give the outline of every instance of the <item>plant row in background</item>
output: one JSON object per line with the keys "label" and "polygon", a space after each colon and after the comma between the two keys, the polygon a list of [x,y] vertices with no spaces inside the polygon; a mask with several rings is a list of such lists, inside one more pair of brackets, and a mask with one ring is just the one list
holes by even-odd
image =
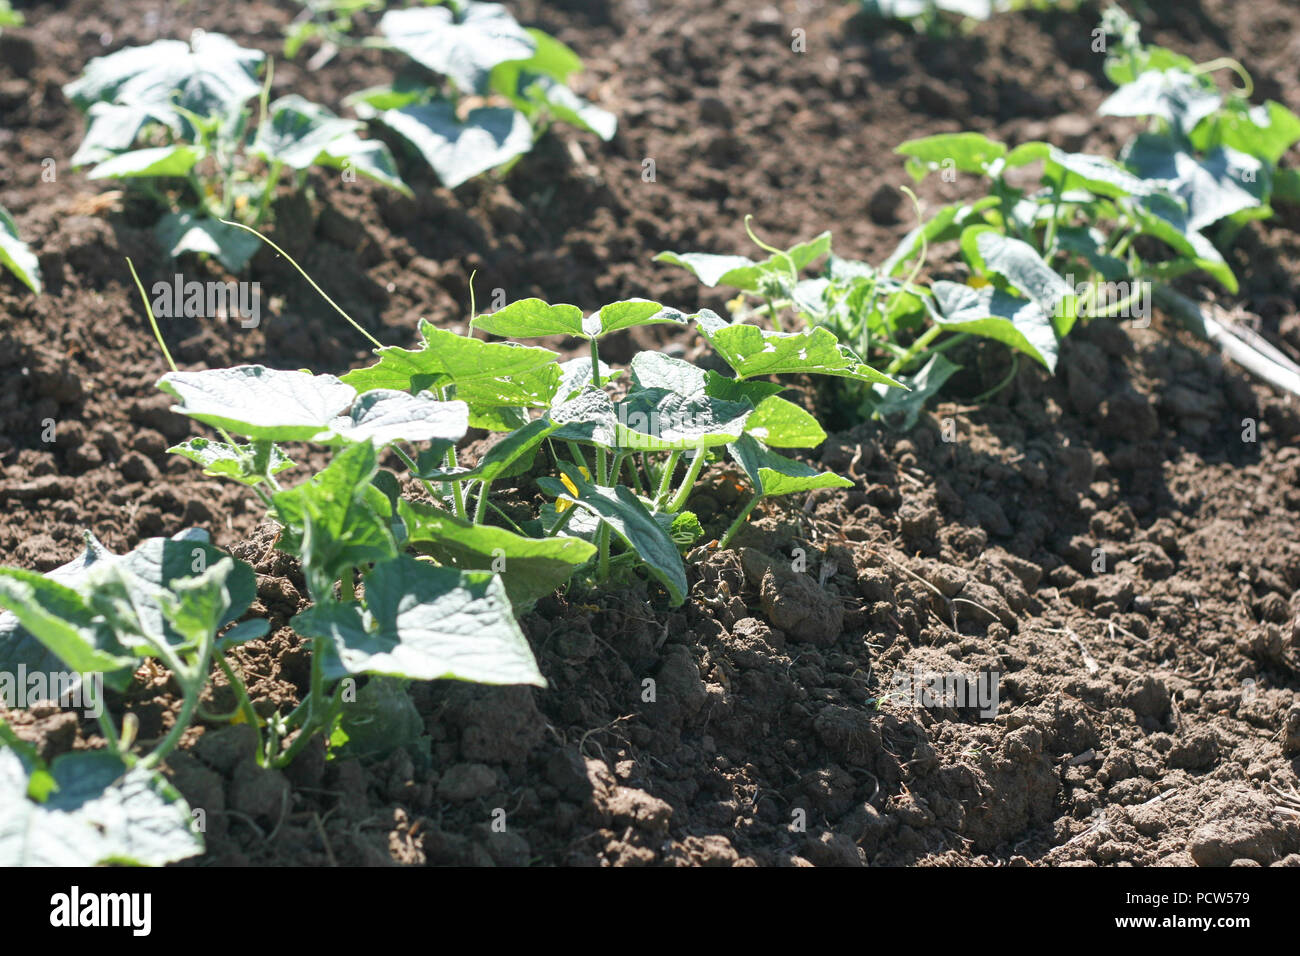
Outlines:
{"label": "plant row in background", "polygon": [[[569,123],[608,139],[614,135],[616,118],[574,94],[567,84],[583,66],[576,53],[545,32],[521,27],[502,5],[472,1],[389,11],[380,22],[381,46],[405,53],[410,59],[391,85],[360,91],[346,101],[362,119],[347,119],[294,93],[268,102],[272,72],[262,52],[243,48],[224,35],[196,31],[190,42],[165,39],[140,47],[129,47],[89,62],[84,75],[64,88],[69,99],[87,114],[86,134],[71,162],[74,167],[89,167],[89,179],[118,179],[159,208],[158,241],[172,257],[190,251],[215,256],[231,271],[240,271],[257,248],[257,239],[223,222],[230,219],[256,227],[265,221],[282,174],[289,173],[301,189],[312,166],[342,170],[348,177],[364,176],[409,195],[390,150],[382,141],[362,137],[367,120],[398,134],[450,189],[488,171],[506,172],[555,121]],[[38,285],[6,217],[0,224],[0,256],[34,291]]]}
{"label": "plant row in background", "polygon": [[[1232,357],[1278,386],[1298,391],[1299,370],[1277,351],[1238,340],[1166,284],[1193,271],[1209,276],[1230,293],[1238,292],[1238,280],[1222,254],[1246,222],[1271,216],[1273,201],[1300,199],[1297,174],[1276,168],[1281,157],[1300,137],[1300,117],[1276,101],[1251,105],[1249,78],[1234,60],[1198,64],[1169,50],[1140,43],[1136,24],[1116,8],[1102,22],[1111,43],[1105,71],[1118,88],[1100,107],[1102,115],[1147,118],[1150,124],[1113,159],[1030,141],[1011,148],[976,132],[942,134],[904,143],[898,150],[916,181],[937,171],[980,176],[986,194],[932,211],[879,266],[835,256],[829,232],[785,251],[763,245],[768,258],[665,252],[658,259],[690,269],[705,285],[740,290],[739,314],[797,323],[830,329],[867,361],[903,382],[910,391],[852,385],[847,396],[857,414],[909,429],[924,403],[959,369],[948,351],[972,336],[992,339],[1054,371],[1061,341],[1081,321],[1134,317],[1148,321],[1151,298],[1231,350]],[[957,241],[967,274],[965,281],[917,281],[931,246]],[[1223,95],[1210,77],[1213,71],[1235,69],[1245,85]],[[802,270],[826,256],[821,275],[803,279]]]}

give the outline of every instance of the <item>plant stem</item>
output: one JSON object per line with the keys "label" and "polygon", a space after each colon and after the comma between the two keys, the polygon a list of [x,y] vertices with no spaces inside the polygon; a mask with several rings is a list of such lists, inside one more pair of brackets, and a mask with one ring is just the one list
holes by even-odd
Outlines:
{"label": "plant stem", "polygon": [[482,524],[485,516],[485,504],[490,486],[490,482],[485,480],[480,483],[473,522],[476,526]]}
{"label": "plant stem", "polygon": [[755,494],[745,506],[727,530],[719,543],[719,550],[726,549],[734,536],[743,525],[750,514],[762,498],[762,492]]}
{"label": "plant stem", "polygon": [[257,759],[260,766],[266,766],[266,755],[264,751],[262,737],[257,714],[253,707],[244,682],[229,664],[223,653],[218,652],[216,656],[218,664],[236,695],[238,703],[238,712],[243,714],[245,722],[251,726],[257,737]]}
{"label": "plant stem", "polygon": [[685,505],[693,486],[699,475],[708,456],[704,449],[696,449],[696,453],[684,480],[678,491],[668,503],[665,510],[670,513],[674,513],[678,511]]}
{"label": "plant stem", "polygon": [[607,580],[609,573],[610,549],[610,526],[602,521],[597,537],[599,552],[597,577],[601,581]]}
{"label": "plant stem", "polygon": [[653,510],[658,511],[669,495],[671,488],[671,480],[681,456],[681,452],[675,451],[670,453],[669,458],[665,463],[659,481],[659,486],[655,497]]}
{"label": "plant stem", "polygon": [[885,374],[892,376],[907,367],[945,330],[937,324],[929,328],[914,341],[905,354],[895,359],[885,370]]}
{"label": "plant stem", "polygon": [[281,160],[274,160],[271,165],[268,174],[267,183],[260,200],[258,209],[253,220],[252,224],[255,228],[260,225],[264,218],[277,185],[282,165]]}

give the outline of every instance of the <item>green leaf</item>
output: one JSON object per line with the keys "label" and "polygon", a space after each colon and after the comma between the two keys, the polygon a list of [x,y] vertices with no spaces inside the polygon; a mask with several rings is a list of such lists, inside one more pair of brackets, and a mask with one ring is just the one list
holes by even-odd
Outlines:
{"label": "green leaf", "polygon": [[812,240],[794,245],[781,256],[774,255],[759,263],[742,256],[716,255],[700,253],[678,253],[665,250],[654,257],[654,261],[672,264],[688,269],[707,287],[730,286],[744,291],[757,292],[762,277],[777,270],[788,275],[790,263],[798,272],[830,251],[831,232],[824,232]]}
{"label": "green leaf", "polygon": [[371,483],[377,469],[376,450],[370,442],[363,442],[350,446],[336,456],[329,465],[307,483],[275,494],[272,498],[278,520],[285,525],[280,544],[281,551],[300,554],[305,569],[318,571],[332,581],[339,579],[348,569],[391,557],[398,552],[389,521],[391,506],[381,491]]}
{"label": "green leaf", "polygon": [[969,333],[993,339],[1028,355],[1054,373],[1059,349],[1057,335],[1051,318],[1033,301],[1014,296],[990,286],[976,289],[963,284],[941,280],[933,283],[932,289],[939,312],[935,319],[949,331]]}
{"label": "green leaf", "polygon": [[69,163],[75,168],[105,160],[130,148],[145,127],[152,123],[164,124],[175,134],[180,134],[182,129],[181,117],[172,106],[163,104],[136,105],[95,102],[88,109],[86,134]]}
{"label": "green leaf", "polygon": [[633,357],[629,368],[635,387],[642,389],[666,389],[682,395],[704,394],[706,385],[706,371],[686,361],[668,356],[661,352],[643,351]]}
{"label": "green leaf", "polygon": [[453,189],[478,175],[501,166],[528,152],[533,145],[533,130],[524,114],[512,108],[496,107],[480,107],[470,110],[462,122],[449,102],[439,100],[385,111],[373,117],[407,140],[434,171],[444,186]]}
{"label": "green leaf", "polygon": [[1166,194],[1156,193],[1128,206],[1142,233],[1160,239],[1186,259],[1189,264],[1210,274],[1234,295],[1238,289],[1237,280],[1220,253],[1204,235],[1190,227],[1184,207]]}
{"label": "green leaf", "polygon": [[635,298],[607,304],[583,322],[587,335],[595,338],[632,327],[660,324],[687,325],[687,317],[681,312],[644,299]]}
{"label": "green leaf", "polygon": [[471,409],[471,424],[479,407],[548,407],[558,387],[560,372],[554,360],[559,356],[551,350],[512,343],[491,343],[439,329],[425,321],[421,321],[422,347],[413,351],[392,346],[376,349],[381,360],[375,365],[347,373],[341,380],[363,393],[380,387],[410,392],[435,391],[448,385],[456,386],[455,398],[468,402]]}
{"label": "green leaf", "polygon": [[407,680],[373,675],[358,692],[355,700],[342,708],[339,728],[346,740],[342,745],[331,747],[332,757],[379,759],[401,750],[407,751],[415,761],[428,765],[431,761],[430,753],[431,741],[425,733],[424,720],[406,689]]}
{"label": "green leaf", "polygon": [[270,161],[277,161],[299,171],[315,165],[341,169],[350,169],[410,196],[411,192],[397,173],[395,162],[386,145],[378,141],[362,139],[358,134],[362,123],[338,117],[327,109],[295,95],[288,95],[271,104],[267,120],[260,126],[249,151]]}
{"label": "green leaf", "polygon": [[[246,471],[245,462],[251,462],[255,448],[250,444],[232,445],[203,438],[195,438],[167,449],[168,453],[179,455],[203,466],[203,475],[228,478],[250,486],[263,482],[263,477]],[[273,475],[294,467],[295,463],[286,456],[278,446],[272,446],[268,472]]]}
{"label": "green leaf", "polygon": [[1051,146],[1044,172],[1044,178],[1058,184],[1062,192],[1083,189],[1097,195],[1113,198],[1148,195],[1154,190],[1151,184],[1127,171],[1121,166],[1108,158],[1082,153],[1068,153]]}
{"label": "green leaf", "polygon": [[991,164],[1006,155],[1007,149],[1004,145],[975,132],[947,133],[907,141],[895,149],[896,153],[909,157],[906,168],[915,181],[920,182],[928,173],[941,168],[951,168],[962,172],[982,175],[987,173]]}
{"label": "green leaf", "polygon": [[0,263],[38,295],[41,291],[41,283],[39,265],[37,257],[19,237],[16,224],[6,209],[0,205]]}
{"label": "green leaf", "polygon": [[746,434],[738,441],[728,446],[728,450],[746,473],[757,492],[764,497],[801,493],[823,488],[852,487],[852,482],[832,473],[823,473],[805,464],[773,452],[752,436]]}
{"label": "green leaf", "polygon": [[352,674],[372,673],[417,680],[454,679],[491,684],[528,684],[546,686],[515,617],[503,583],[495,575],[436,567],[405,555],[377,564],[365,579],[365,607],[352,603],[319,603],[293,617],[291,624],[300,634],[324,639],[322,667],[326,679],[333,680]]}
{"label": "green leaf", "polygon": [[[105,684],[119,690],[128,683],[138,656],[123,645],[130,635],[115,635],[97,609],[109,592],[97,598],[97,591],[108,583],[120,601],[129,606],[130,631],[145,633],[175,645],[185,639],[165,618],[164,596],[226,557],[208,543],[207,532],[191,528],[171,538],[149,538],[124,556],[115,555],[87,533],[85,550],[79,557],[43,576],[11,569],[0,569],[9,579],[0,587],[9,598],[0,597],[0,603],[19,613],[0,613],[0,671],[15,672],[21,664],[30,672],[54,672],[62,669],[106,671]],[[222,626],[240,616],[256,596],[255,575],[247,565],[238,561],[225,582],[230,605],[220,622]],[[119,572],[109,582],[99,573],[107,567]],[[22,611],[9,601],[23,604]]]}
{"label": "green leaf", "polygon": [[604,390],[591,387],[576,397],[555,407],[550,414],[552,420],[561,426],[554,434],[557,439],[590,443],[605,448],[616,448],[618,441],[617,434],[618,426],[612,402]]}
{"label": "green leaf", "polygon": [[156,225],[155,234],[164,251],[174,258],[186,252],[214,255],[230,272],[240,272],[260,247],[261,241],[258,237],[236,227],[225,224],[219,220],[200,216],[188,211],[165,214]]}
{"label": "green leaf", "polygon": [[81,78],[64,86],[64,94],[83,110],[98,100],[134,105],[175,104],[202,117],[220,116],[258,94],[260,87],[255,78],[257,69],[265,58],[262,52],[240,47],[227,37],[216,33],[202,33],[195,37],[191,46],[182,41],[166,39],[141,47],[131,47],[89,61]]}
{"label": "green leaf", "polygon": [[1125,164],[1143,178],[1157,181],[1185,203],[1187,210],[1187,228],[1198,232],[1218,221],[1241,211],[1261,206],[1268,192],[1269,174],[1258,159],[1235,150],[1220,146],[1199,159],[1183,149],[1170,137],[1143,133],[1125,148],[1124,157]]}
{"label": "green leaf", "polygon": [[1123,85],[1106,99],[1098,109],[1099,115],[1136,117],[1157,116],[1165,120],[1179,133],[1187,133],[1193,130],[1199,122],[1219,110],[1222,99],[1218,93],[1200,77],[1179,69],[1144,71],[1131,82]]}
{"label": "green leaf", "polygon": [[1029,298],[1046,315],[1050,316],[1059,334],[1065,335],[1077,317],[1078,304],[1074,289],[1049,266],[1032,246],[1020,240],[1007,237],[992,227],[972,226],[963,231],[961,241],[963,255],[977,274],[993,274],[1001,277],[1013,288]]}
{"label": "green leaf", "polygon": [[419,550],[460,571],[495,571],[499,574],[512,604],[522,608],[551,593],[568,581],[574,572],[589,561],[596,553],[595,545],[576,537],[527,538],[497,526],[472,524],[425,503],[402,500],[397,507],[409,530],[409,542]]}
{"label": "green leaf", "polygon": [[122,646],[113,630],[77,590],[34,572],[11,568],[0,568],[0,607],[7,608],[12,616],[0,617],[0,636],[5,646],[3,656],[7,665],[17,656],[22,664],[33,656],[30,647],[14,646],[25,642],[18,631],[29,641],[34,638],[62,664],[63,668],[40,668],[51,671],[65,669],[83,674],[102,673],[106,684],[118,690],[126,688],[139,658]]}
{"label": "green leaf", "polygon": [[87,175],[88,179],[147,177],[184,177],[204,154],[202,148],[182,144],[162,147],[145,148],[117,154],[95,166]]}
{"label": "green leaf", "polygon": [[668,591],[671,604],[676,607],[684,601],[687,590],[687,583],[681,557],[673,541],[659,525],[643,503],[625,486],[604,487],[589,483],[575,467],[561,461],[560,467],[578,493],[575,499],[561,481],[550,478],[539,478],[538,485],[547,495],[572,501],[599,517],[645,563],[648,570]]}
{"label": "green leaf", "polygon": [[347,442],[368,441],[380,447],[399,442],[455,442],[463,438],[468,428],[469,410],[464,401],[438,401],[427,391],[412,395],[404,391],[388,389],[372,389],[358,396],[349,414],[332,420],[328,432],[316,436],[317,441],[329,441],[335,436]]}
{"label": "green leaf", "polygon": [[331,423],[352,405],[357,396],[356,389],[331,375],[313,375],[305,372],[269,369],[259,364],[193,372],[174,372],[163,375],[157,386],[180,401],[171,409],[203,423],[256,439],[274,441],[311,440],[330,427]]}
{"label": "green leaf", "polygon": [[1218,113],[1204,119],[1191,133],[1190,140],[1197,151],[1205,153],[1221,146],[1227,147],[1257,158],[1270,166],[1275,166],[1282,157],[1300,138],[1300,117],[1281,104],[1270,100],[1261,105],[1252,107],[1234,98]]}
{"label": "green leaf", "polygon": [[448,76],[464,94],[485,92],[492,69],[505,61],[527,60],[534,54],[536,40],[517,23],[503,5],[463,0],[456,4],[455,12],[450,6],[424,7],[387,11],[380,21],[379,28],[391,45],[434,72]]}
{"label": "green leaf", "polygon": [[879,389],[884,393],[870,398],[874,414],[892,428],[904,433],[912,429],[925,405],[961,367],[949,361],[942,353],[933,353],[924,366],[914,374],[901,378],[911,390],[907,392]]}
{"label": "green leaf", "polygon": [[576,94],[567,86],[549,77],[537,76],[525,81],[521,93],[510,97],[515,106],[535,122],[547,116],[593,133],[606,142],[612,139],[617,131],[617,119],[615,115],[597,106]]}
{"label": "green leaf", "polygon": [[695,317],[701,332],[741,379],[760,375],[800,373],[833,375],[874,383],[881,382],[902,387],[895,380],[863,363],[848,347],[840,344],[833,333],[822,327],[790,333],[767,331],[751,325],[726,323],[710,310],[703,310]]}
{"label": "green leaf", "polygon": [[524,338],[557,335],[581,336],[585,335],[582,311],[576,306],[565,304],[551,305],[538,298],[527,298],[510,303],[496,312],[477,316],[471,321],[471,327],[502,337]]}
{"label": "green leaf", "polygon": [[28,798],[29,775],[16,751],[0,745],[0,867],[31,866],[162,865],[203,852],[203,840],[193,829],[189,808],[162,776],[142,768],[128,769],[115,754],[104,751],[66,753],[55,759],[50,770],[59,788],[43,804]]}
{"label": "green leaf", "polygon": [[745,432],[760,440],[766,445],[778,447],[815,447],[825,440],[826,434],[813,415],[788,400],[773,396],[764,399],[759,402],[745,424]]}
{"label": "green leaf", "polygon": [[655,388],[635,391],[616,406],[616,440],[620,449],[638,451],[678,451],[719,446],[736,440],[745,430],[745,423],[754,410],[749,402],[730,402],[702,394],[682,395],[665,389]]}

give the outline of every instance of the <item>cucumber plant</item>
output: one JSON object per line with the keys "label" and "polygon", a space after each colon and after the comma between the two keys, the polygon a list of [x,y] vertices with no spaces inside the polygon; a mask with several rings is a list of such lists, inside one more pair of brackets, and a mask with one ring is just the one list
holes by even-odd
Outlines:
{"label": "cucumber plant", "polygon": [[343,170],[346,177],[364,176],[409,195],[385,144],[360,137],[360,122],[338,117],[324,107],[292,94],[268,103],[271,69],[260,84],[256,76],[266,57],[259,51],[242,48],[224,35],[195,31],[190,43],[166,38],[142,47],[126,48],[89,62],[83,75],[63,88],[69,99],[88,114],[86,134],[72,160],[73,166],[90,166],[89,179],[120,179],[160,209],[155,235],[171,257],[190,251],[214,256],[231,271],[241,271],[257,248],[257,240],[223,222],[232,218],[255,226],[265,220],[282,173],[290,170],[300,188],[312,166]]}
{"label": "cucumber plant", "polygon": [[387,127],[411,145],[449,189],[491,170],[506,171],[555,122],[564,122],[592,132],[604,140],[612,139],[617,127],[616,117],[575,94],[568,83],[584,66],[573,50],[542,30],[521,27],[503,5],[472,0],[451,0],[443,5],[387,11],[378,24],[386,44],[410,57],[411,65],[393,84],[360,91],[347,99],[359,115]]}

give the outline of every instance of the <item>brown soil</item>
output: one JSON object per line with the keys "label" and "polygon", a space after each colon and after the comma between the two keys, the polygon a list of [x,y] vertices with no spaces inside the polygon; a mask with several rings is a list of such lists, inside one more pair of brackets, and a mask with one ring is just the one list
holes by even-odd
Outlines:
{"label": "brown soil", "polygon": [[[692,564],[692,599],[674,612],[643,591],[579,593],[543,600],[524,620],[550,689],[490,688],[443,683],[412,687],[433,759],[328,760],[312,750],[284,775],[256,770],[241,730],[198,728],[169,769],[192,804],[208,810],[208,863],[651,864],[1300,864],[1300,823],[1273,810],[1300,770],[1300,656],[1292,623],[1300,612],[1300,413],[1158,317],[1147,331],[1095,324],[1067,342],[1056,378],[1027,369],[989,405],[959,404],[1001,377],[1006,360],[994,349],[973,358],[973,375],[906,436],[861,424],[833,435],[813,457],[855,479],[854,489],[764,510],[731,550]],[[553,133],[502,182],[472,182],[453,194],[414,174],[417,200],[313,175],[313,196],[278,203],[275,237],[382,341],[408,345],[420,315],[446,326],[465,320],[469,271],[479,269],[478,289],[591,305],[629,295],[720,307],[687,276],[649,263],[661,248],[744,252],[743,214],[777,243],[832,229],[840,253],[878,261],[908,226],[894,144],[915,136],[972,126],[1012,141],[1044,136],[1071,147],[1113,152],[1118,138],[1093,115],[1106,90],[1089,43],[1097,12],[1010,15],[943,41],[863,22],[848,3],[526,1],[511,5],[523,21],[555,32],[587,60],[583,91],[621,118],[611,145],[564,128]],[[164,369],[121,258],[132,256],[147,283],[173,274],[137,209],[95,205],[104,188],[66,169],[82,124],[59,90],[95,54],[204,26],[275,54],[293,3],[73,3],[27,5],[28,26],[0,36],[0,196],[39,255],[49,290],[38,299],[0,276],[0,562],[47,570],[71,558],[87,526],[117,550],[197,523],[259,570],[260,607],[277,629],[239,654],[262,710],[295,701],[307,677],[306,651],[284,624],[301,602],[294,567],[273,552],[255,500],[205,479],[163,450],[191,430],[152,386]],[[245,361],[336,372],[365,360],[364,342],[330,313],[285,263],[262,251],[250,267],[272,304],[260,330],[174,319],[163,330],[182,366],[209,367]],[[1156,4],[1154,38],[1201,58],[1244,52],[1260,93],[1298,107],[1296,9],[1266,0],[1244,17],[1223,1]],[[1281,346],[1299,349],[1293,212],[1247,231],[1234,255],[1246,307]],[[914,670],[1000,673],[998,716],[909,706],[889,696],[893,675]],[[396,61],[374,51],[348,51],[316,74],[277,61],[275,93],[295,91],[328,104],[389,75]],[[35,710],[11,718],[49,754],[87,743],[69,715]],[[165,728],[176,708],[163,674],[127,699],[147,737]],[[734,504],[736,485],[718,468],[692,500],[712,531]],[[923,199],[957,194],[964,186],[927,183]],[[792,29],[806,30],[807,54],[790,52]],[[41,181],[44,157],[57,160],[58,182]],[[1258,421],[1258,442],[1241,441],[1244,418]],[[46,418],[58,423],[54,446],[40,441]],[[641,181],[643,159],[655,159],[657,182]]]}

